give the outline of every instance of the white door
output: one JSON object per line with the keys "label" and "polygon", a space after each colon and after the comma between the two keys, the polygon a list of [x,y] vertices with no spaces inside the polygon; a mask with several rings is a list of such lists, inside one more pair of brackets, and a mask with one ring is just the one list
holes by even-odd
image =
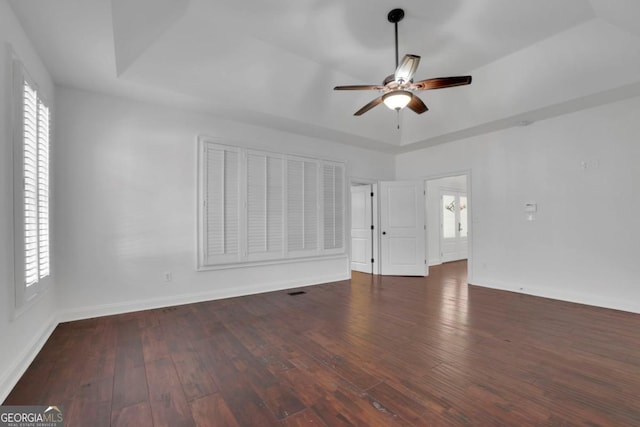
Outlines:
{"label": "white door", "polygon": [[373,266],[372,262],[373,256],[372,226],[373,222],[372,198],[371,194],[372,190],[371,185],[351,186],[351,269],[357,271],[368,273],[372,273]]}
{"label": "white door", "polygon": [[380,203],[381,207],[380,216],[381,242],[381,274],[386,275],[425,276],[428,272],[425,257],[425,204],[424,185],[422,181],[380,182]]}
{"label": "white door", "polygon": [[468,230],[467,214],[468,210],[467,197],[466,193],[462,192],[448,191],[441,192],[441,225],[440,229],[441,237],[441,258],[442,262],[448,262],[467,258]]}

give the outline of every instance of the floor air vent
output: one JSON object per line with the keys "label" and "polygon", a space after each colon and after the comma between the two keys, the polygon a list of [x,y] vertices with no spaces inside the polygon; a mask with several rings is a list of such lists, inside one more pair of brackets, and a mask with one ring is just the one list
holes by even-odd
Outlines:
{"label": "floor air vent", "polygon": [[292,291],[294,292],[289,292],[288,295],[293,296],[301,295],[307,293],[304,291]]}

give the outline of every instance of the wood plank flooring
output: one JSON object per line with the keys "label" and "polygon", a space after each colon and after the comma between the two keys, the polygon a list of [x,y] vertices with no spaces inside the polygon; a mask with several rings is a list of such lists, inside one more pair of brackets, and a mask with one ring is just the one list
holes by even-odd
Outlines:
{"label": "wood plank flooring", "polygon": [[607,310],[466,285],[466,262],[456,262],[432,268],[430,278],[376,277],[355,273],[352,280],[302,288],[307,293],[291,297],[286,291],[166,308],[60,324],[4,404],[64,404],[66,426],[341,426],[345,425],[388,426],[398,425],[437,426],[463,425],[640,426],[640,315]]}

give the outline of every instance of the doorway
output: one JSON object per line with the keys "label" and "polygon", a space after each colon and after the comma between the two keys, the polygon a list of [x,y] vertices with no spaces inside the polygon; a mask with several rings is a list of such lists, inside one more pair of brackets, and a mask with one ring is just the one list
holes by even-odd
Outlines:
{"label": "doorway", "polygon": [[443,189],[440,194],[440,204],[441,224],[440,231],[440,254],[442,263],[448,262],[468,259],[467,258],[468,220],[468,205],[466,192]]}
{"label": "doorway", "polygon": [[428,264],[431,266],[449,262],[468,259],[469,255],[470,203],[468,184],[468,174],[455,174],[426,180],[427,195],[426,199]]}

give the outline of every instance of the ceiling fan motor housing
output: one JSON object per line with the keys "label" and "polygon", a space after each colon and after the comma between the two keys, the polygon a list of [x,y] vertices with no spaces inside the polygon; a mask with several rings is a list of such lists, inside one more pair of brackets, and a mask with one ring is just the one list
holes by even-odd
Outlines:
{"label": "ceiling fan motor housing", "polygon": [[397,8],[399,9],[394,9],[389,12],[387,17],[389,22],[393,23],[397,23],[401,21],[404,17],[404,11],[405,10]]}

